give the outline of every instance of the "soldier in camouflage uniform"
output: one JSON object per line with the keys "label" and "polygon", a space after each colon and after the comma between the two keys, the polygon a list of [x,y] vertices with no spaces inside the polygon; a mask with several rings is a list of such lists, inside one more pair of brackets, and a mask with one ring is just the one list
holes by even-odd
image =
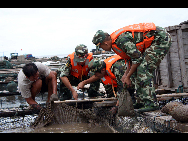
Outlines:
{"label": "soldier in camouflage uniform", "polygon": [[[120,59],[118,60],[112,64],[111,69],[110,67],[111,72],[115,75],[116,79],[115,80],[117,83],[117,87],[115,87],[113,88],[112,84],[110,84],[104,85],[104,82],[103,84],[107,93],[108,97],[114,97],[114,93],[118,95],[117,96],[118,99],[120,94],[123,90],[123,84],[121,80],[122,76],[123,76],[125,71],[126,71],[127,67],[124,59]],[[88,79],[83,81],[79,83],[77,89],[83,88],[84,86],[85,85],[95,81],[99,79],[106,79],[104,78],[107,74],[108,76],[108,70],[107,72],[106,67],[107,67],[105,61],[101,61],[99,58],[95,58],[91,61],[90,61],[89,65],[88,65],[91,72],[95,74],[96,75],[94,75]],[[137,100],[134,97],[134,93],[135,89],[134,88],[134,83],[128,90],[132,98],[133,102],[133,103]],[[115,108],[113,112],[115,112],[117,111],[118,101],[116,105],[114,108]],[[111,58],[110,60],[112,60]],[[114,88],[114,91],[113,90]]]}
{"label": "soldier in camouflage uniform", "polygon": [[[88,53],[88,50],[86,46],[82,44],[80,44],[75,48],[75,52],[72,52],[74,53],[68,55],[67,61],[66,65],[61,67],[61,68],[57,71],[61,73],[59,74],[60,80],[60,92],[59,94],[60,100],[67,100],[72,98],[76,99],[78,98],[78,94],[77,93],[72,86],[77,86],[80,82],[89,78],[88,73],[89,72],[88,63],[93,59],[92,54],[93,53]],[[97,91],[99,88],[100,84],[100,80],[91,84],[89,89],[88,92],[88,96],[91,97],[96,97],[98,93]]]}
{"label": "soldier in camouflage uniform", "polygon": [[[119,48],[131,58],[129,61],[131,63],[131,67],[127,69],[127,70],[122,78],[122,82],[127,85],[128,88],[131,84],[130,76],[134,76],[135,82],[135,88],[140,99],[141,100],[136,102],[138,103],[140,109],[138,111],[142,112],[147,111],[158,109],[157,99],[156,98],[155,89],[153,83],[153,72],[157,67],[163,59],[164,57],[167,53],[171,44],[171,38],[170,36],[164,28],[157,26],[156,25],[156,30],[152,30],[145,33],[141,32],[134,32],[134,38],[132,32],[128,31],[120,34],[114,42],[117,46]],[[111,51],[112,47],[112,42],[111,35],[101,30],[98,30],[94,36],[92,42],[96,45],[97,49],[100,47],[105,50],[107,51]],[[154,40],[151,43],[150,47],[146,48],[144,52],[142,53],[137,49],[136,44],[141,42],[145,39],[144,36],[150,37],[154,36]]]}

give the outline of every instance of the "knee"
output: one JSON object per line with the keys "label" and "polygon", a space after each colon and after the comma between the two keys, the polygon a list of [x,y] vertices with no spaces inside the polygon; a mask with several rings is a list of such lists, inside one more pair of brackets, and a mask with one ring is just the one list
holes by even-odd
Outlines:
{"label": "knee", "polygon": [[56,77],[57,77],[57,72],[53,71],[51,71],[52,74]]}

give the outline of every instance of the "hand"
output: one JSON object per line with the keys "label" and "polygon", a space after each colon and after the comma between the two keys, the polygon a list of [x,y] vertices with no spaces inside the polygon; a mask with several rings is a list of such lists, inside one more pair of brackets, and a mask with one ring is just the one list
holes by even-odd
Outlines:
{"label": "hand", "polygon": [[76,91],[74,90],[72,93],[74,99],[77,100],[78,100],[78,95]]}
{"label": "hand", "polygon": [[121,79],[121,80],[124,84],[124,79],[126,78],[127,74],[125,72]]}
{"label": "hand", "polygon": [[127,86],[127,87],[131,87],[131,81],[129,77],[126,77],[123,81],[123,88],[126,82]]}
{"label": "hand", "polygon": [[84,84],[83,81],[79,83],[77,87],[77,90],[82,89],[84,88]]}
{"label": "hand", "polygon": [[117,113],[118,107],[119,106],[113,106],[115,107],[111,108],[110,112],[112,113],[110,114],[114,114],[113,115]]}

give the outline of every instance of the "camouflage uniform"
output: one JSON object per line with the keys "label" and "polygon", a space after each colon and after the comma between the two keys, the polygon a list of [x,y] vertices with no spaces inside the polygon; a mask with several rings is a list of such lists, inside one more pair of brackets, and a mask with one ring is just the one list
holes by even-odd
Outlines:
{"label": "camouflage uniform", "polygon": [[[117,61],[113,64],[112,64],[111,68],[111,72],[115,75],[118,87],[114,87],[114,91],[116,92],[117,96],[118,99],[120,94],[123,90],[123,84],[121,80],[122,77],[127,68],[127,67],[124,60],[122,59]],[[102,68],[102,62],[104,62],[99,59],[100,58],[96,58],[91,61],[90,62],[88,66],[89,66],[91,72],[94,73],[98,71]],[[105,88],[106,92],[109,98],[110,97],[114,97],[113,88],[112,90],[112,85],[105,85],[103,84]],[[131,95],[133,100],[134,100],[134,84],[133,82],[132,88],[129,89],[129,91]]]}
{"label": "camouflage uniform", "polygon": [[[157,106],[157,102],[156,98],[155,89],[153,85],[153,72],[157,67],[163,59],[164,57],[167,53],[171,44],[171,38],[169,34],[162,27],[156,26],[156,30],[152,30],[145,35],[148,37],[154,36],[155,38],[152,43],[150,47],[146,49],[144,53],[140,52],[135,45],[135,44],[140,42],[143,41],[143,33],[141,32],[136,32],[134,33],[134,37],[133,39],[132,32],[126,32],[121,34],[115,41],[116,45],[130,57],[133,64],[135,64],[140,63],[140,64],[137,69],[137,71],[131,76],[134,76],[135,82],[135,88],[137,91],[137,95],[139,96],[140,100],[139,102],[144,104],[146,106]],[[92,41],[96,45],[103,42],[104,39],[100,36],[104,36],[104,31],[103,34],[101,30],[99,30],[95,35]]]}
{"label": "camouflage uniform", "polygon": [[[58,68],[59,76],[60,77],[62,77],[66,76],[69,80],[72,86],[77,86],[81,81],[81,80],[74,76],[70,74],[72,65],[71,66],[71,61],[69,55],[67,61],[67,62],[65,66],[62,66],[59,70]],[[88,50],[86,46],[82,44],[79,44],[75,49],[75,54],[74,58],[76,62],[83,62],[87,59],[86,58],[82,56],[85,56],[88,52]],[[71,92],[62,82],[60,78],[60,90],[59,94],[60,100],[67,100],[72,98],[72,96]],[[100,84],[100,80],[95,82],[94,82],[90,84],[90,87],[88,91],[88,96],[91,97],[95,97],[98,92],[97,92],[99,88]],[[82,81],[87,79],[89,78],[89,74],[88,76],[82,76]],[[79,58],[80,55],[83,58]]]}

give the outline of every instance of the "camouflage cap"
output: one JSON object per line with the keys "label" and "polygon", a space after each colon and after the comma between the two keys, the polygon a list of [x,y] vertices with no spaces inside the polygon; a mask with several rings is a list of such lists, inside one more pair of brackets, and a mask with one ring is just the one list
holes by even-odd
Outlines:
{"label": "camouflage cap", "polygon": [[104,33],[107,33],[102,31],[103,30],[98,30],[94,36],[92,41],[96,46],[97,51],[98,50],[100,46],[100,45],[104,40],[106,37]]}
{"label": "camouflage cap", "polygon": [[74,57],[76,62],[84,62],[86,59],[88,55],[88,50],[87,46],[83,45],[85,44],[80,44],[78,45],[77,45],[75,49],[75,53]]}
{"label": "camouflage cap", "polygon": [[99,58],[95,58],[93,59],[89,62],[88,66],[91,72],[96,72],[98,71],[102,68],[103,64],[103,60],[102,62]]}

